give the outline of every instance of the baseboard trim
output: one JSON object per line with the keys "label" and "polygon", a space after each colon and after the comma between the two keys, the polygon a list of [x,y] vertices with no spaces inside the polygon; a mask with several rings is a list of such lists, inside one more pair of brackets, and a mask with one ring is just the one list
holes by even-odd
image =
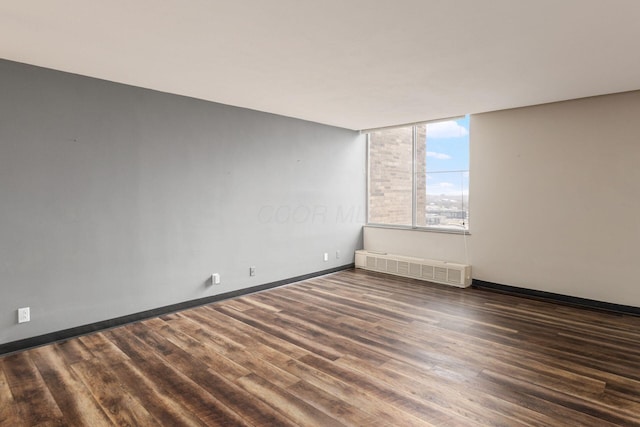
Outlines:
{"label": "baseboard trim", "polygon": [[161,307],[111,319],[80,326],[6,343],[0,345],[0,356],[33,348],[104,330],[147,319],[232,298],[250,294],[336,272],[353,268],[356,266],[352,263],[346,265],[264,284],[220,294]]}
{"label": "baseboard trim", "polygon": [[568,305],[620,314],[640,316],[640,307],[629,306],[576,297],[536,290],[506,285],[474,279],[472,281],[472,287],[480,289],[484,289],[507,294],[554,302]]}

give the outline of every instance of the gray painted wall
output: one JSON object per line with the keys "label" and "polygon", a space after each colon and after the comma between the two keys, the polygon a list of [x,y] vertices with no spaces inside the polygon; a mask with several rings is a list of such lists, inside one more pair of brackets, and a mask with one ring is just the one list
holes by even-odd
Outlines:
{"label": "gray painted wall", "polygon": [[[327,269],[353,262],[353,251],[361,246],[366,190],[365,140],[355,132],[250,110],[201,101],[0,60],[0,344],[6,342]],[[33,321],[18,325],[16,309],[29,305]],[[213,272],[221,273],[222,284],[211,287],[206,281]],[[257,276],[249,277],[249,266],[256,266]],[[329,262],[323,262],[323,252],[329,252]]]}

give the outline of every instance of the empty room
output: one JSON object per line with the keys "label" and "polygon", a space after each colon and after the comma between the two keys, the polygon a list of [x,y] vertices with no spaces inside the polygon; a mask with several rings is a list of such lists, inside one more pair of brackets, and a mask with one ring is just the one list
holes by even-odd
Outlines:
{"label": "empty room", "polygon": [[0,426],[640,426],[640,279],[636,267],[640,232],[640,141],[635,128],[640,116],[640,2],[629,0],[292,1],[25,1],[0,1]]}

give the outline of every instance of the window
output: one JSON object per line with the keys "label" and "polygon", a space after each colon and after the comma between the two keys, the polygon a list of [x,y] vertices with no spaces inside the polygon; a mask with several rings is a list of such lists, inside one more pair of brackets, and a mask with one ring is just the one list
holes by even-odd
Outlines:
{"label": "window", "polygon": [[425,123],[417,125],[372,131],[368,134],[369,148],[369,173],[368,222],[372,224],[389,225],[440,230],[468,231],[469,207],[469,115],[461,118]]}

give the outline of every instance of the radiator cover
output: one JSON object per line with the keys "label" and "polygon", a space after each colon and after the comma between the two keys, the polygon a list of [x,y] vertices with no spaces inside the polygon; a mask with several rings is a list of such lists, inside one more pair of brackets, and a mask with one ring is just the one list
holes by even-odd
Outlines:
{"label": "radiator cover", "polygon": [[471,266],[467,265],[434,260],[417,258],[385,253],[362,250],[355,251],[355,266],[358,268],[392,274],[405,277],[439,283],[463,288],[471,285]]}

